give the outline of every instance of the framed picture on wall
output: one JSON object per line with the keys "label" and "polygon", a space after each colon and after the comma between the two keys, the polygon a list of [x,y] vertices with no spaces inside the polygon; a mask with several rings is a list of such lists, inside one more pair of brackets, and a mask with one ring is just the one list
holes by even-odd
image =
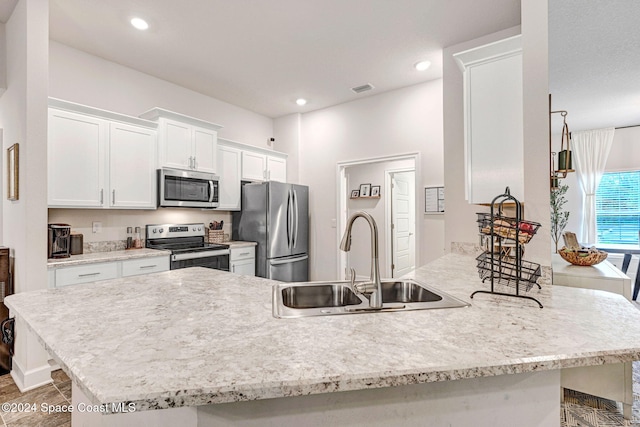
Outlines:
{"label": "framed picture on wall", "polygon": [[360,195],[360,197],[369,197],[371,192],[371,184],[361,184],[359,189]]}
{"label": "framed picture on wall", "polygon": [[358,198],[360,194],[360,191],[358,190],[352,190],[351,192],[351,196],[352,200],[354,198]]}
{"label": "framed picture on wall", "polygon": [[380,195],[380,185],[376,185],[378,186],[372,186],[371,189],[371,197],[379,197]]}

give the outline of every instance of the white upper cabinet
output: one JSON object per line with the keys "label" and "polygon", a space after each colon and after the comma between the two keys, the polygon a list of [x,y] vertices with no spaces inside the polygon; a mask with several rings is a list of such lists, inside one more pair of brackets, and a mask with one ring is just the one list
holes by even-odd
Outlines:
{"label": "white upper cabinet", "polygon": [[217,132],[222,126],[184,115],[159,108],[155,108],[139,116],[145,119],[159,121],[159,166],[213,173],[217,173]]}
{"label": "white upper cabinet", "polygon": [[509,187],[512,195],[522,202],[524,198],[523,113],[523,91],[521,35],[458,53],[453,55],[464,75],[464,113],[465,135],[465,193],[467,201],[472,204],[489,203],[497,196],[504,193],[505,188]]}
{"label": "white upper cabinet", "polygon": [[108,124],[105,120],[72,112],[53,109],[49,109],[48,120],[48,205],[54,207],[88,207],[99,208],[104,206],[106,152]]}
{"label": "white upper cabinet", "polygon": [[222,210],[240,210],[241,206],[241,172],[242,150],[226,145],[220,140],[218,146],[218,153],[217,157],[218,161],[219,187],[219,204],[217,209]]}
{"label": "white upper cabinet", "polygon": [[95,108],[51,98],[49,102],[48,145],[48,207],[89,208],[150,209],[156,208],[155,180],[156,160],[156,123]]}
{"label": "white upper cabinet", "polygon": [[121,123],[110,123],[109,159],[110,171],[110,195],[109,206],[116,208],[156,208],[156,169],[155,165],[156,151],[156,132],[153,130]]}
{"label": "white upper cabinet", "polygon": [[286,157],[275,153],[269,154],[251,149],[243,150],[242,157],[242,179],[249,181],[275,181],[286,182]]}

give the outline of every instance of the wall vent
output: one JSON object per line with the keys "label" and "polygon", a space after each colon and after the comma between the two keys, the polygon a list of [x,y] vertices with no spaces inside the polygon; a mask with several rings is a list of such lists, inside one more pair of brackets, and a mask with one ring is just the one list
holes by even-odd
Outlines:
{"label": "wall vent", "polygon": [[374,89],[374,86],[368,83],[367,84],[351,88],[351,89],[353,92],[358,94],[364,92]]}

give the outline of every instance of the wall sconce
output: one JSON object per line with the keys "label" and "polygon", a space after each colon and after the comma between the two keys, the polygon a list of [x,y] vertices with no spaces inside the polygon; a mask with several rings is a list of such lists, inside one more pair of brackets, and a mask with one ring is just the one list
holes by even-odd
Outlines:
{"label": "wall sconce", "polygon": [[[571,137],[566,119],[568,112],[564,110],[551,111],[551,94],[549,94],[549,140],[550,162],[550,185],[551,189],[557,188],[559,184],[559,179],[566,178],[567,174],[575,171],[572,167],[572,154],[570,145]],[[552,152],[551,127],[551,120],[552,114],[561,114],[563,120],[563,124],[561,138],[561,145],[559,153]],[[555,159],[556,153],[558,156],[557,168],[555,167],[556,163]]]}

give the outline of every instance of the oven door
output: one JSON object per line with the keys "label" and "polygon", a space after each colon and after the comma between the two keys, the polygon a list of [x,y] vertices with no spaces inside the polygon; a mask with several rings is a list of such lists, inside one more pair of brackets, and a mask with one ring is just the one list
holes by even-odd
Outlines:
{"label": "oven door", "polygon": [[219,182],[217,176],[213,174],[164,168],[158,170],[158,205],[161,207],[183,207],[206,208],[214,208],[218,206],[218,188]]}
{"label": "oven door", "polygon": [[225,271],[229,271],[229,250],[222,250],[220,251],[197,252],[193,253],[177,254],[171,256],[170,270],[192,267],[202,267]]}

